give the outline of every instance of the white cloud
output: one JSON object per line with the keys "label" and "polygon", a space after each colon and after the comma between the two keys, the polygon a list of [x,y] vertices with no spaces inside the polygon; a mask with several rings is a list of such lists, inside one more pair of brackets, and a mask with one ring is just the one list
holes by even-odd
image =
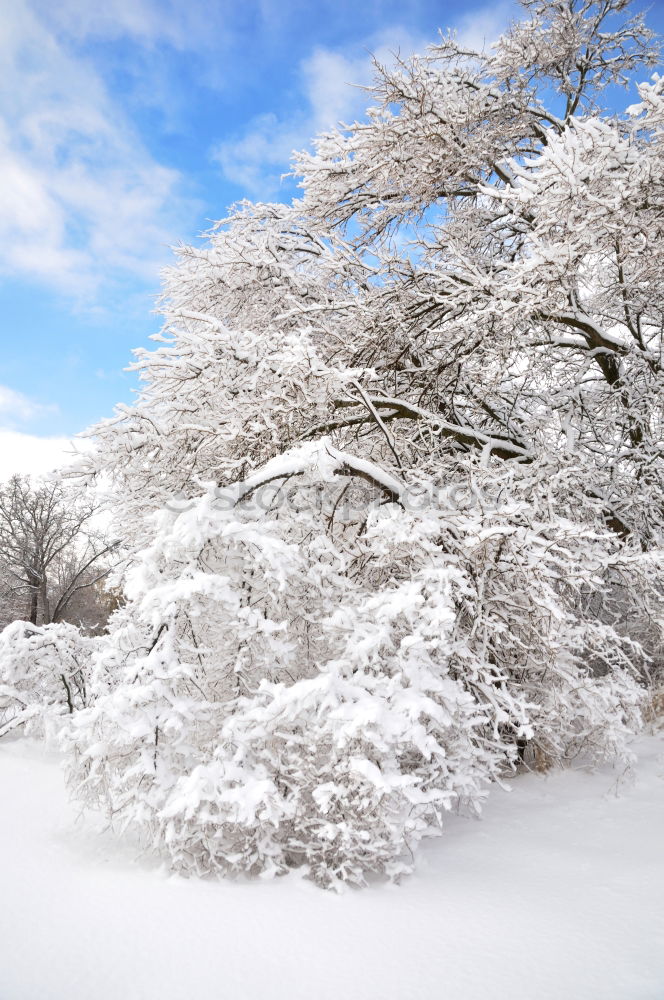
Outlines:
{"label": "white cloud", "polygon": [[70,464],[76,457],[75,453],[84,451],[87,445],[86,441],[74,441],[65,437],[41,437],[20,432],[7,428],[0,428],[0,481],[4,481],[14,474],[42,476],[60,467]]}
{"label": "white cloud", "polygon": [[487,51],[506,28],[511,17],[515,13],[513,3],[508,0],[502,0],[495,4],[467,14],[457,21],[456,28],[456,35],[460,45],[478,52]]}
{"label": "white cloud", "polygon": [[281,121],[273,112],[254,117],[244,133],[228,141],[220,143],[213,153],[213,159],[219,162],[226,179],[242,188],[245,194],[260,198],[274,197],[278,192],[281,175],[287,170],[291,152],[301,141],[303,127],[299,120]]}
{"label": "white cloud", "polygon": [[188,222],[192,207],[180,193],[181,175],[155,161],[109,92],[96,68],[73,49],[26,0],[18,0],[4,9],[0,40],[0,170],[4,179],[0,189],[0,272],[33,278],[82,299],[91,294],[105,277],[127,274],[153,278],[168,246]]}
{"label": "white cloud", "polygon": [[341,121],[356,117],[363,112],[366,101],[366,95],[361,87],[369,82],[371,77],[371,68],[368,52],[352,58],[341,53],[318,47],[302,64],[301,69],[306,95],[310,108],[310,120],[314,132],[333,126]]}
{"label": "white cloud", "polygon": [[[170,244],[190,229],[198,208],[183,194],[183,176],[156,161],[105,83],[99,68],[84,52],[83,43],[122,41],[137,60],[134,87],[144,103],[158,105],[166,117],[178,103],[178,92],[164,71],[163,46],[191,54],[192,71],[220,86],[228,75],[224,67],[250,16],[259,42],[295,23],[297,4],[287,9],[272,0],[248,0],[248,5],[176,0],[105,0],[104,4],[75,0],[15,0],[3,6],[0,52],[0,274],[32,278],[89,303],[102,281],[127,275],[153,280]],[[362,114],[367,95],[348,84],[367,84],[371,78],[370,51],[383,61],[399,48],[406,55],[431,41],[396,25],[343,52],[317,47],[300,65],[301,108],[291,115],[267,113],[254,118],[240,134],[219,144],[214,154],[226,177],[254,197],[278,196],[281,175],[289,169],[291,150],[304,147],[315,133]],[[506,0],[458,21],[460,37],[467,44],[478,44],[495,34],[511,5]]]}
{"label": "white cloud", "polygon": [[23,394],[4,385],[0,385],[0,415],[11,422],[26,422],[49,413],[57,412],[57,406],[38,403]]}
{"label": "white cloud", "polygon": [[58,0],[57,4],[49,0],[34,0],[49,21],[72,37],[80,39],[99,38],[110,40],[121,38],[131,38],[146,46],[164,42],[179,50],[187,50],[218,46],[220,31],[230,12],[210,3],[178,0],[104,0],[104,4],[77,0]]}
{"label": "white cloud", "polygon": [[213,151],[213,159],[220,163],[225,178],[242,187],[247,194],[257,198],[278,197],[282,174],[288,171],[293,150],[304,148],[314,135],[341,122],[355,119],[363,114],[368,99],[363,87],[370,83],[372,75],[371,52],[380,60],[389,61],[392,52],[400,48],[410,51],[424,47],[425,41],[412,35],[403,28],[396,27],[382,32],[352,54],[317,47],[300,65],[300,78],[303,107],[288,118],[279,118],[275,113],[265,113],[254,118],[243,133],[220,143]]}
{"label": "white cloud", "polygon": [[[239,185],[252,197],[264,199],[279,197],[280,177],[288,171],[293,150],[305,148],[314,135],[335,126],[341,121],[348,122],[362,117],[370,97],[363,88],[372,82],[373,70],[371,55],[381,64],[393,64],[395,55],[407,56],[423,50],[438,39],[417,35],[402,26],[394,25],[373,36],[349,53],[318,47],[300,65],[302,108],[284,119],[269,112],[255,117],[244,132],[218,144],[212,154],[227,179]],[[456,24],[457,37],[462,45],[478,49],[488,47],[506,25],[512,6],[509,0],[504,1],[463,16]]]}

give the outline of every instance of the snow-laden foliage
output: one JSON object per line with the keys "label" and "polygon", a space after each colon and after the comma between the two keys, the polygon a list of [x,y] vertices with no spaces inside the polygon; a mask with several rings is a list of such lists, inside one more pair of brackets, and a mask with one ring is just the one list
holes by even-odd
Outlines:
{"label": "snow-laden foliage", "polygon": [[303,865],[323,885],[408,869],[416,841],[439,829],[445,809],[478,809],[489,785],[525,759],[547,767],[581,754],[587,761],[622,753],[638,721],[641,687],[662,630],[662,360],[664,233],[661,80],[641,85],[639,103],[617,118],[600,110],[602,89],[654,64],[654,41],[624,0],[537,1],[488,55],[462,51],[452,39],[378,72],[367,119],[317,138],[315,150],[297,158],[303,197],[289,206],[241,204],[201,247],[185,247],[166,277],[160,345],[137,356],[144,391],[99,428],[88,471],[112,483],[109,501],[131,556],[115,577],[127,596],[95,658],[92,705],[74,716],[66,737],[72,781],[81,796],[136,829],[184,871],[277,872]]}
{"label": "snow-laden foliage", "polygon": [[76,627],[66,623],[60,623],[37,626],[21,620],[12,623],[0,632],[0,736],[22,725],[28,734],[41,736],[50,725],[57,727],[59,717],[86,706],[91,661],[98,640],[86,636]]}
{"label": "snow-laden foliage", "polygon": [[[611,536],[543,512],[566,482],[519,477],[509,499],[489,503],[496,484],[484,469],[474,470],[474,492],[466,499],[440,491],[433,506],[421,487],[414,488],[409,511],[400,482],[322,442],[289,451],[228,492],[211,487],[182,512],[159,512],[152,545],[139,554],[125,581],[129,605],[119,614],[111,645],[114,662],[100,661],[95,706],[74,718],[66,739],[72,755],[71,774],[89,803],[101,802],[170,854],[174,866],[188,871],[277,872],[303,865],[323,885],[342,879],[361,884],[368,870],[395,875],[409,868],[416,840],[439,829],[444,810],[461,806],[478,812],[487,784],[515,763],[526,741],[549,763],[584,753],[587,759],[621,753],[638,718],[641,691],[626,671],[640,651],[581,610],[607,570],[631,573],[631,558]],[[350,476],[354,464],[388,496],[370,510],[360,530],[351,515],[339,537],[320,526],[334,514],[337,474]],[[299,492],[333,486],[329,500],[306,508],[280,503],[275,477],[302,476]],[[253,498],[260,483],[269,484],[258,504]],[[601,677],[592,676],[590,661],[602,666]]]}

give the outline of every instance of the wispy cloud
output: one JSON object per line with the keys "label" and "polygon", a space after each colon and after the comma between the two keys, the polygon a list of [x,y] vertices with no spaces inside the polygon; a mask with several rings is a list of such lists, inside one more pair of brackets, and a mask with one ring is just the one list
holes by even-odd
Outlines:
{"label": "wispy cloud", "polygon": [[[237,69],[237,41],[252,29],[259,49],[292,29],[304,0],[283,6],[271,0],[249,0],[242,5],[176,0],[107,0],[102,4],[70,0],[16,0],[4,6],[0,56],[0,276],[30,278],[90,304],[108,279],[126,276],[151,281],[167,255],[167,247],[195,227],[200,209],[187,194],[186,177],[154,156],[129,117],[127,100],[106,82],[100,50],[91,55],[89,45],[111,46],[118,41],[133,55],[121,65],[128,80],[132,59],[138,67],[134,84],[139,103],[160,108],[164,120],[182,97],[159,70],[164,50],[187,54],[186,65],[209,83],[224,86],[224,53],[236,52],[233,74]],[[371,77],[370,51],[381,61],[389,61],[391,52],[421,50],[430,40],[396,24],[344,50],[317,46],[300,62],[296,91],[289,110],[271,108],[251,119],[245,129],[217,143],[213,155],[226,178],[251,197],[278,197],[293,149],[304,147],[314,133],[362,115],[367,95],[349,84],[367,84]],[[496,33],[510,3],[506,2],[459,20],[458,28],[464,43],[479,44]],[[330,0],[320,0],[325,17],[341,16]],[[409,17],[409,0],[404,0],[403,15]],[[244,60],[244,73],[252,60]]]}
{"label": "wispy cloud", "polygon": [[4,180],[0,188],[0,273],[33,279],[82,299],[93,294],[98,285],[110,276],[128,274],[151,277],[164,256],[164,246],[178,237],[193,208],[181,191],[181,175],[155,161],[91,63],[68,46],[51,24],[24,0],[17,0],[4,8],[0,50],[0,166]]}
{"label": "wispy cloud", "polygon": [[0,418],[11,425],[26,423],[48,414],[56,413],[58,409],[56,405],[39,403],[25,395],[7,386],[0,385]]}
{"label": "wispy cloud", "polygon": [[[191,229],[200,208],[186,193],[186,178],[154,157],[127,114],[127,102],[107,84],[98,50],[92,58],[89,44],[130,46],[138,69],[134,83],[141,103],[160,108],[165,119],[181,97],[159,71],[163,49],[187,55],[187,65],[209,83],[224,86],[224,53],[237,52],[238,39],[253,30],[257,47],[293,28],[305,0],[284,5],[273,0],[249,0],[242,5],[176,0],[107,0],[102,4],[70,0],[15,0],[4,6],[0,48],[0,264],[0,275],[28,277],[80,299],[91,299],[109,277],[128,275],[152,279],[167,255],[166,247]],[[315,133],[362,114],[367,95],[349,84],[367,85],[371,77],[370,51],[381,61],[389,61],[391,52],[421,50],[430,40],[396,23],[343,50],[317,46],[300,62],[296,93],[289,110],[269,109],[253,118],[244,130],[217,143],[213,155],[227,179],[251,197],[276,197],[293,149],[303,147]],[[458,20],[459,35],[466,44],[481,45],[497,33],[511,5],[507,0]],[[330,0],[321,0],[323,14],[329,19],[341,15]],[[403,17],[409,22],[412,5],[403,0]],[[125,59],[125,77],[132,73]]]}
{"label": "wispy cloud", "polygon": [[362,88],[370,83],[372,76],[371,54],[381,61],[389,61],[395,51],[413,51],[426,45],[426,40],[399,26],[383,31],[349,53],[317,47],[300,63],[299,74],[301,99],[299,108],[282,118],[271,112],[260,115],[250,121],[245,131],[221,142],[213,149],[212,158],[219,163],[226,179],[236,184],[253,197],[267,199],[279,196],[282,175],[288,170],[293,150],[304,147],[314,135],[343,121],[353,120],[363,114],[368,97]]}
{"label": "wispy cloud", "polygon": [[[212,152],[212,159],[219,163],[224,176],[255,198],[268,199],[281,196],[282,176],[288,170],[293,150],[304,148],[317,133],[335,126],[342,121],[347,122],[363,117],[369,97],[363,88],[371,83],[373,73],[372,56],[381,64],[391,65],[397,54],[404,57],[423,50],[437,39],[412,32],[401,25],[393,25],[366,39],[362,45],[355,45],[350,53],[317,46],[300,65],[300,106],[289,114],[283,115],[267,112],[253,118],[244,131],[217,144]],[[503,1],[459,18],[454,28],[462,45],[479,50],[489,46],[505,27],[512,9],[511,1]]]}
{"label": "wispy cloud", "polygon": [[506,28],[511,18],[519,13],[514,4],[511,0],[498,0],[498,2],[486,6],[476,11],[467,13],[458,19],[454,27],[456,36],[461,45],[478,52],[488,50]]}
{"label": "wispy cloud", "polygon": [[40,10],[49,23],[72,38],[80,40],[97,39],[132,39],[147,47],[165,43],[180,51],[200,50],[205,48],[217,49],[225,38],[224,26],[232,17],[232,10],[225,10],[226,5],[192,0],[186,3],[181,0],[106,0],[102,3],[91,3],[84,0],[58,0],[57,4],[48,0],[33,0],[34,8]]}

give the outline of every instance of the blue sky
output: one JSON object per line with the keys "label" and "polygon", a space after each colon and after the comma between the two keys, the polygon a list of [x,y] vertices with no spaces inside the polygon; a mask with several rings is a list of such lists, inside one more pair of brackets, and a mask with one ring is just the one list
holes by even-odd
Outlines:
{"label": "blue sky", "polygon": [[[438,28],[453,27],[473,45],[496,37],[515,11],[510,1],[467,5],[429,0],[205,0],[56,0],[11,0],[0,13],[0,155],[3,178],[0,188],[0,467],[34,468],[69,436],[112,412],[114,402],[130,400],[134,377],[123,371],[133,347],[147,343],[160,324],[152,309],[159,286],[159,269],[170,260],[170,245],[196,239],[236,198],[287,199],[291,188],[280,181],[293,148],[303,148],[313,133],[361,113],[366,97],[348,83],[366,83],[370,76],[369,51],[385,59],[392,50],[408,53],[435,39]],[[657,0],[652,20],[662,26],[664,0]]]}

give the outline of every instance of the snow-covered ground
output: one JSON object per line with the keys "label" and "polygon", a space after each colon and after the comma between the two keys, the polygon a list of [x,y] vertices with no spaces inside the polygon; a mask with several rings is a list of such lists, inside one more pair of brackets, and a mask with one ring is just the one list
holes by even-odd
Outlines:
{"label": "snow-covered ground", "polygon": [[422,848],[417,872],[399,887],[383,885],[339,895],[324,892],[295,877],[268,882],[189,881],[169,875],[101,830],[98,818],[80,819],[64,793],[57,757],[29,740],[0,742],[0,1000],[412,1000],[662,1000],[664,996],[664,739],[646,736],[636,745],[640,756],[634,780],[608,768],[594,775],[577,771],[513,779],[511,795],[494,790],[482,823],[451,817],[445,836]]}

